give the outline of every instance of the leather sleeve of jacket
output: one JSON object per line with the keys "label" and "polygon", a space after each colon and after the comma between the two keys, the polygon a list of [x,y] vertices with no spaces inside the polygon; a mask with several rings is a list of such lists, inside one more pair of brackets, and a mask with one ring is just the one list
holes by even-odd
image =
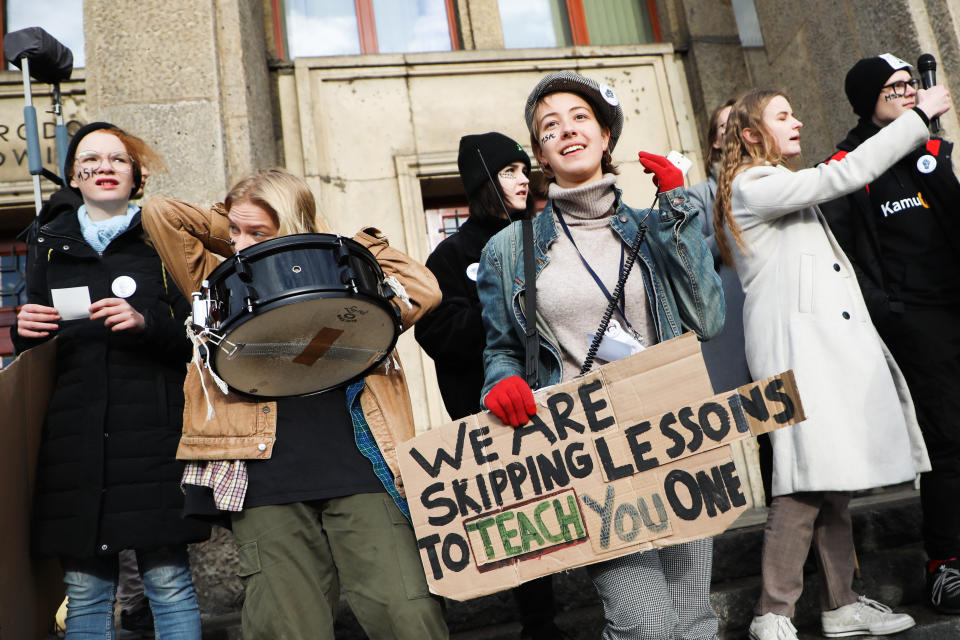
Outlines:
{"label": "leather sleeve of jacket", "polygon": [[226,257],[234,253],[229,236],[228,220],[222,209],[215,207],[208,210],[177,200],[156,196],[149,199],[142,207],[142,218],[143,224],[163,262],[180,291],[189,299],[191,293],[199,290],[203,279],[221,262],[217,256]]}
{"label": "leather sleeve of jacket", "polygon": [[404,332],[424,315],[436,307],[441,299],[441,293],[436,279],[430,270],[407,255],[389,246],[388,240],[377,228],[365,227],[352,238],[371,251],[381,267],[386,278],[395,277],[405,289],[410,301],[412,308],[408,306],[395,295],[390,302],[400,310],[402,328]]}
{"label": "leather sleeve of jacket", "polygon": [[443,249],[439,247],[427,258],[426,265],[436,277],[442,294],[442,299],[438,306],[418,322],[415,328],[415,339],[434,361],[461,359],[464,353],[478,353],[484,345],[480,303],[471,296],[468,288],[477,286],[468,279],[458,263],[450,261]]}

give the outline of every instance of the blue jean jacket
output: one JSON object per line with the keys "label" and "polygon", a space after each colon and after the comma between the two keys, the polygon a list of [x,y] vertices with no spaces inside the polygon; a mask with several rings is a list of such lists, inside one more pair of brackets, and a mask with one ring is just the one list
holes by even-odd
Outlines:
{"label": "blue jean jacket", "polygon": [[[714,270],[713,258],[702,237],[702,222],[697,210],[691,206],[685,188],[679,187],[658,196],[659,209],[633,209],[622,202],[620,189],[616,189],[615,213],[608,222],[628,248],[635,239],[640,221],[647,227],[646,238],[640,249],[637,260],[659,340],[666,340],[693,330],[701,340],[707,340],[719,333],[724,323],[725,305],[720,281]],[[524,377],[524,288],[522,225],[515,222],[491,238],[482,254],[477,281],[486,335],[484,358],[485,374],[481,400],[497,382],[513,375]],[[538,310],[536,321],[540,341],[538,388],[561,382],[562,361],[558,340]],[[533,222],[537,277],[549,262],[548,249],[558,236],[550,201]]]}

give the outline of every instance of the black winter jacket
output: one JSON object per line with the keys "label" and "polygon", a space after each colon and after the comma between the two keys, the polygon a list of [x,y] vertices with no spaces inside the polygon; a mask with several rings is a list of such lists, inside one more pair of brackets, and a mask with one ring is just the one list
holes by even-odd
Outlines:
{"label": "black winter jacket", "polygon": [[481,318],[481,308],[476,285],[477,270],[481,252],[491,237],[509,224],[508,220],[493,217],[479,219],[471,216],[460,228],[458,232],[442,241],[429,256],[425,264],[437,278],[443,297],[440,305],[415,325],[415,339],[434,361],[440,390],[447,411],[454,420],[476,413],[481,410],[480,397],[484,379],[483,356],[485,345],[485,332]]}
{"label": "black winter jacket", "polygon": [[[184,374],[192,350],[183,328],[189,304],[164,271],[156,251],[144,241],[139,213],[128,229],[112,241],[101,256],[83,240],[76,211],[76,198],[62,191],[50,200],[38,223],[28,230],[28,302],[52,306],[50,289],[89,286],[91,301],[115,296],[110,286],[121,274],[133,278],[137,287],[127,301],[145,317],[146,327],[140,334],[112,333],[99,321],[82,320],[60,321],[57,355],[57,379],[47,410],[37,472],[37,491],[34,509],[33,547],[37,554],[78,557],[116,553],[123,548],[144,548],[202,540],[210,535],[206,524],[181,518],[183,499],[179,484],[184,464],[174,460],[182,425]],[[43,341],[21,338],[15,325],[10,332],[18,353]]]}
{"label": "black winter jacket", "polygon": [[[918,147],[872,183],[846,196],[820,205],[822,211],[839,243],[852,262],[862,291],[873,321],[883,335],[884,324],[891,319],[891,313],[898,314],[904,312],[904,302],[898,292],[899,274],[890,273],[890,266],[884,257],[875,214],[870,197],[871,187],[877,192],[886,191],[887,183],[895,182],[899,183],[912,182],[918,185],[944,234],[941,239],[955,245],[960,237],[960,223],[956,214],[960,199],[960,185],[952,170],[952,143],[932,137],[925,146]],[[879,128],[871,122],[862,120],[837,146],[839,150],[831,159],[841,158],[877,132]],[[918,170],[918,159],[931,154],[936,160],[936,168],[926,175]],[[960,269],[960,261],[950,268]]]}

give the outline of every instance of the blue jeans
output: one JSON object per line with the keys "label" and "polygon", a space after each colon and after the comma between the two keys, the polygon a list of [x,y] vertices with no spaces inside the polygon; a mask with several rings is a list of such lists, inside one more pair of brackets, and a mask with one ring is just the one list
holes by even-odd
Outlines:
{"label": "blue jeans", "polygon": [[[146,594],[153,614],[157,640],[201,640],[201,623],[198,605],[189,568],[188,556],[184,545],[148,550],[137,550],[137,556]],[[118,576],[118,555],[88,558],[61,558],[67,595],[66,639],[71,640],[114,640],[114,607]]]}

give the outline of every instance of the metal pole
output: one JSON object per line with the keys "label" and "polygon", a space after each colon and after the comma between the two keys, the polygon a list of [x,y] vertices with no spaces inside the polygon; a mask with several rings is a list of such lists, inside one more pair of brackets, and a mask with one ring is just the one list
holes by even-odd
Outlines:
{"label": "metal pole", "polygon": [[27,146],[28,164],[32,175],[36,209],[38,216],[42,206],[40,179],[42,169],[42,161],[37,130],[37,121],[36,112],[32,102],[31,84],[29,70],[29,60],[26,56],[21,61],[25,98],[24,115],[25,135]]}
{"label": "metal pole", "polygon": [[53,112],[55,115],[55,139],[58,162],[58,172],[65,186],[68,182],[67,177],[65,174],[65,165],[68,142],[67,130],[64,121],[62,105],[62,99],[60,87],[60,82],[53,83]]}

